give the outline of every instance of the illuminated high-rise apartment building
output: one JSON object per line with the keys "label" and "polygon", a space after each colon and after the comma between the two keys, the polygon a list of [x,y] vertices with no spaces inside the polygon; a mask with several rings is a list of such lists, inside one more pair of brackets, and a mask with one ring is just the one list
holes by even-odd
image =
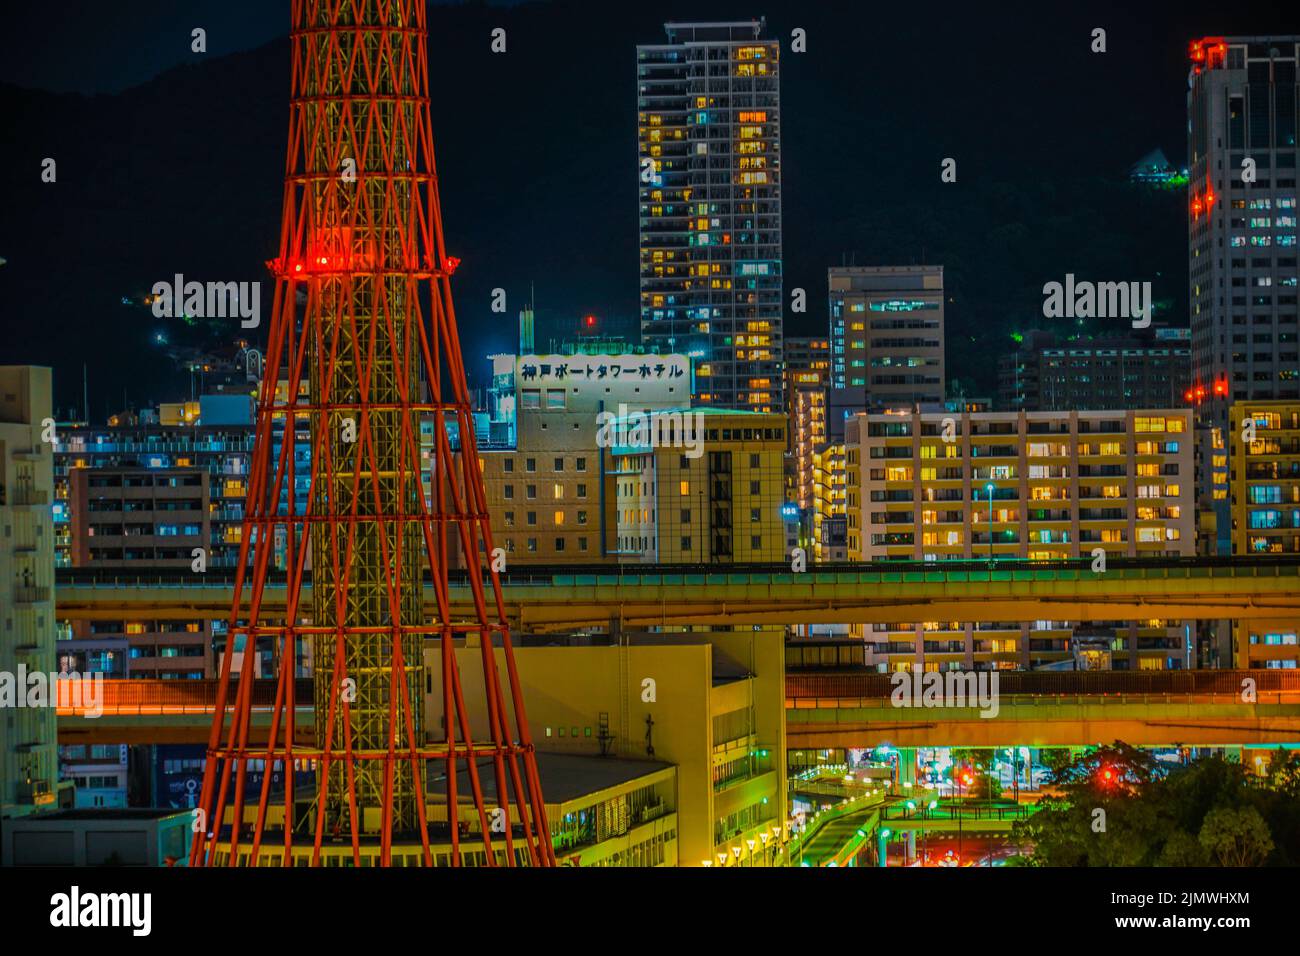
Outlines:
{"label": "illuminated high-rise apartment building", "polygon": [[[1248,401],[1234,404],[1230,410],[1231,466],[1232,554],[1239,556],[1300,556],[1300,401]],[[1241,668],[1272,668],[1293,669],[1300,666],[1300,649],[1295,618],[1264,620],[1240,620],[1234,623],[1234,666]]]}
{"label": "illuminated high-rise apartment building", "polygon": [[688,352],[696,361],[695,403],[700,406],[765,412],[782,410],[782,277],[779,62],[779,41],[763,38],[764,20],[665,24],[668,43],[637,46],[639,197],[640,316],[643,340],[666,352]]}
{"label": "illuminated high-rise apartment building", "polygon": [[828,273],[831,365],[832,380],[835,388],[866,386],[871,405],[896,407],[944,401],[945,393],[943,266],[903,266],[899,267],[834,267]]}
{"label": "illuminated high-rise apartment building", "polygon": [[812,469],[813,449],[826,442],[826,401],[830,380],[829,341],[823,337],[786,337],[785,342],[785,361],[784,380],[786,407],[790,418],[786,463],[787,481],[786,500],[796,503],[803,512],[811,514],[813,503],[813,480]]}
{"label": "illuminated high-rise apartment building", "polygon": [[[1188,409],[954,413],[942,410],[856,415],[845,424],[847,547],[849,560],[922,562],[951,560],[1046,561],[1095,557],[1096,548],[1115,558],[1174,558],[1194,555],[1192,417]],[[868,645],[868,662],[881,669],[1032,668],[1061,665],[1099,639],[1108,645],[1113,669],[1172,669],[1190,666],[1189,635],[1181,622],[1151,618],[1137,621],[916,621],[872,624],[861,632]]]}
{"label": "illuminated high-rise apartment building", "polygon": [[[1240,401],[1300,398],[1297,243],[1297,65],[1300,36],[1208,37],[1191,42],[1188,105],[1189,196],[1188,201],[1192,401],[1199,407],[1201,426],[1217,445],[1228,446],[1231,437],[1224,434],[1230,404]],[[1203,505],[1203,525],[1215,524],[1211,544],[1218,553],[1227,553],[1231,520],[1225,494],[1215,479],[1223,470],[1202,467],[1198,489]]]}
{"label": "illuminated high-rise apartment building", "polygon": [[1219,425],[1226,421],[1228,407],[1233,401],[1300,398],[1300,373],[1297,362],[1297,177],[1297,58],[1300,36],[1206,38],[1190,44],[1189,108],[1189,300],[1191,313],[1193,386]]}
{"label": "illuminated high-rise apartment building", "polygon": [[784,360],[787,371],[798,369],[809,370],[828,370],[830,366],[829,355],[829,340],[823,336],[804,337],[787,336],[784,340]]}

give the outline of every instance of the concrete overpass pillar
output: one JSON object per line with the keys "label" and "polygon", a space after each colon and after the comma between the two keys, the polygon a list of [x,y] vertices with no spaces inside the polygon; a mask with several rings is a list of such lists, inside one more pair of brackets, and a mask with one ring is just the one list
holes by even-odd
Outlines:
{"label": "concrete overpass pillar", "polygon": [[905,864],[911,864],[916,858],[916,830],[908,830],[906,836],[906,843]]}
{"label": "concrete overpass pillar", "polygon": [[905,784],[910,783],[915,784],[917,772],[917,748],[898,748],[898,784],[900,793],[904,792]]}

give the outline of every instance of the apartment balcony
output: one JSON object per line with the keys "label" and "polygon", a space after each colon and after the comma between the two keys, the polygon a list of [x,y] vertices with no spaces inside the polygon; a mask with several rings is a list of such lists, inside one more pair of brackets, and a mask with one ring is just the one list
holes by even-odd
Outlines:
{"label": "apartment balcony", "polygon": [[20,485],[7,490],[5,486],[0,485],[0,506],[8,505],[15,506],[46,506],[50,504],[49,492],[45,490],[32,488],[28,486]]}
{"label": "apartment balcony", "polygon": [[17,802],[21,805],[43,806],[54,804],[55,795],[47,780],[35,780],[28,782],[18,782],[15,787]]}
{"label": "apartment balcony", "polygon": [[961,654],[965,652],[965,646],[963,641],[959,640],[950,640],[946,641],[924,641],[924,652],[927,656],[934,654]]}
{"label": "apartment balcony", "polygon": [[893,641],[887,642],[868,644],[867,650],[879,655],[884,654],[892,655],[905,654],[911,655],[916,653],[915,644],[908,642],[902,642]]}
{"label": "apartment balcony", "polygon": [[16,606],[24,606],[51,601],[51,588],[47,586],[29,586],[15,585],[14,590],[14,602]]}

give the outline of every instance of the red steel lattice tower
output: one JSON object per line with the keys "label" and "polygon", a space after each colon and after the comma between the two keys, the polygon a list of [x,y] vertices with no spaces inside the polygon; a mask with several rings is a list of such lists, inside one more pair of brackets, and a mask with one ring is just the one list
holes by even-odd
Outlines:
{"label": "red steel lattice tower", "polygon": [[[330,852],[349,865],[390,865],[397,845],[408,862],[462,864],[462,842],[470,842],[486,865],[555,865],[497,572],[480,566],[493,549],[449,280],[459,261],[445,252],[432,144],[425,0],[292,0],[292,90],[280,253],[270,264],[276,283],[235,586],[190,860],[193,865],[319,865]],[[488,735],[475,741],[454,653],[454,641],[469,637],[481,647]],[[271,648],[278,670],[265,744],[253,724],[252,665],[231,676],[239,646],[250,663],[259,647]],[[315,719],[310,738],[295,726],[294,661],[304,644],[313,658]],[[424,728],[424,646],[441,672],[441,726]],[[455,618],[447,568],[457,548],[463,554],[474,615]],[[286,578],[284,619],[264,611],[265,587],[280,568]],[[302,427],[310,436],[309,488],[300,503],[296,436]],[[471,798],[480,834],[463,837],[459,798]],[[295,768],[314,768],[315,787],[295,789]],[[422,423],[433,445],[422,469]],[[425,611],[425,573],[431,578],[434,607]]]}

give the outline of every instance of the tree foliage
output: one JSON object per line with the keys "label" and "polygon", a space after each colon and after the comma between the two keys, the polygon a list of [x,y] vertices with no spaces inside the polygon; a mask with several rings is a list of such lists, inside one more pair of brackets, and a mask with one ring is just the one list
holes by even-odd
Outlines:
{"label": "tree foliage", "polygon": [[1213,756],[1168,769],[1148,753],[1119,742],[1080,754],[1053,774],[1063,796],[1045,798],[1034,816],[1016,824],[1012,839],[1032,849],[1023,862],[1040,866],[1295,866],[1300,855],[1300,756],[1280,750],[1274,753],[1266,773],[1259,777],[1238,763]]}

